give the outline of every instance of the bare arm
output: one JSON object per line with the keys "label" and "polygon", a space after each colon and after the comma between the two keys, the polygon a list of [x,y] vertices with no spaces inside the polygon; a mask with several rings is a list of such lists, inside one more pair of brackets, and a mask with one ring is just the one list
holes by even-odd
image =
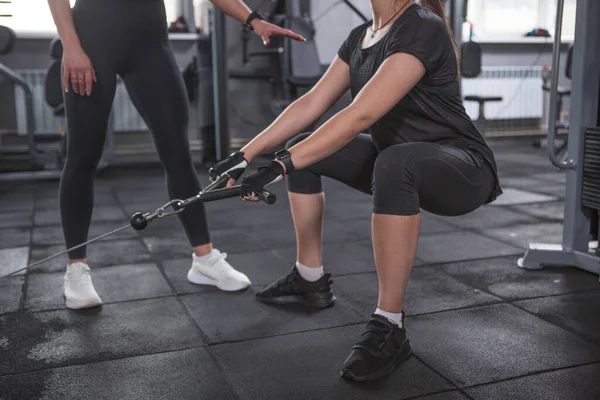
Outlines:
{"label": "bare arm", "polygon": [[[286,36],[299,41],[304,41],[305,39],[301,36],[291,31],[258,19],[254,19],[250,24],[257,35],[261,37],[261,38],[266,46],[268,44],[271,36]],[[210,0],[212,3],[226,14],[240,22],[245,23],[252,12],[243,0]]]}
{"label": "bare arm", "polygon": [[71,86],[76,94],[91,96],[93,83],[97,81],[95,71],[90,60],[83,49],[76,31],[74,24],[69,0],[47,0],[63,47],[63,88],[67,93]]}
{"label": "bare arm", "polygon": [[63,46],[63,48],[77,48],[81,47],[78,35],[75,30],[69,0],[48,0],[50,10]]}
{"label": "bare arm", "polygon": [[226,14],[231,17],[244,24],[252,11],[242,0],[210,0],[212,3]]}
{"label": "bare arm", "polygon": [[404,53],[397,53],[387,59],[355,99],[352,104],[337,114],[308,138],[291,148],[290,152],[293,164],[298,169],[304,168],[332,154],[344,146],[360,133],[365,131],[384,115],[395,105],[418,83],[425,73],[424,65],[415,57]]}
{"label": "bare arm", "polygon": [[246,159],[250,161],[261,154],[278,146],[300,133],[316,121],[348,90],[350,82],[349,68],[347,64],[336,57],[327,71],[315,86],[306,94],[294,102],[267,128],[241,149]]}

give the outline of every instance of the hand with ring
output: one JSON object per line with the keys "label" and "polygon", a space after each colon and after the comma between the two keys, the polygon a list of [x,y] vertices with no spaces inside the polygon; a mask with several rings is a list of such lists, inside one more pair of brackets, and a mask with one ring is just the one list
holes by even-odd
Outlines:
{"label": "hand with ring", "polygon": [[90,96],[92,92],[92,88],[93,82],[97,82],[95,71],[89,58],[81,47],[77,46],[78,47],[65,47],[63,51],[63,85],[65,92],[69,92],[69,84],[74,92],[82,96]]}

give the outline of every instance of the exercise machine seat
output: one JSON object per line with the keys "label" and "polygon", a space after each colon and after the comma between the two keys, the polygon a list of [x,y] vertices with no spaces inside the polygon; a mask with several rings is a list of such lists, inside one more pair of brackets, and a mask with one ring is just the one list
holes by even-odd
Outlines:
{"label": "exercise machine seat", "polygon": [[12,50],[16,41],[16,36],[14,32],[11,28],[4,26],[0,26],[0,55],[9,54]]}
{"label": "exercise machine seat", "polygon": [[49,53],[52,60],[47,70],[44,84],[45,100],[48,105],[53,108],[54,116],[64,116],[63,97],[63,89],[61,60],[63,51],[61,42],[59,38],[56,38],[51,41],[49,48]]}
{"label": "exercise machine seat", "polygon": [[63,50],[62,43],[60,39],[61,38],[54,38],[51,42],[49,46],[49,53],[51,58],[56,60],[60,60],[62,58]]}

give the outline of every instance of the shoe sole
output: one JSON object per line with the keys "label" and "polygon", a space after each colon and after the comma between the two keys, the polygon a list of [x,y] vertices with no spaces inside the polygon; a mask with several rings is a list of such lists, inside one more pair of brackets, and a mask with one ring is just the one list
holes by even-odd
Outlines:
{"label": "shoe sole", "polygon": [[255,296],[257,301],[268,304],[284,305],[291,304],[297,304],[320,309],[329,307],[333,305],[336,299],[336,298],[332,293],[324,294],[318,293],[320,294],[295,295],[272,297],[267,297]]}
{"label": "shoe sole", "polygon": [[363,376],[357,377],[347,370],[343,370],[340,374],[342,378],[352,381],[358,382],[362,382],[371,381],[383,378],[387,376],[393,372],[400,364],[408,360],[412,355],[412,348],[408,342],[407,348],[402,350],[394,361],[388,364],[383,368],[371,374]]}
{"label": "shoe sole", "polygon": [[98,302],[78,302],[66,299],[65,302],[66,307],[70,309],[76,310],[92,308],[98,307],[102,305],[102,301]]}
{"label": "shoe sole", "polygon": [[250,285],[245,283],[235,284],[225,284],[212,279],[200,274],[195,273],[190,270],[187,276],[188,281],[194,284],[199,285],[215,286],[216,287],[223,291],[239,291],[245,289]]}

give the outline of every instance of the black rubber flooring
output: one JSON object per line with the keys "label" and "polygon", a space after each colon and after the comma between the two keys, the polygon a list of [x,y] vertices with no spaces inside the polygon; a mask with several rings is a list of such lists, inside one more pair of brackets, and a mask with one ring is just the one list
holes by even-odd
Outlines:
{"label": "black rubber flooring", "polygon": [[[424,213],[422,233],[416,262],[406,299],[407,327],[416,355],[385,380],[364,384],[350,384],[339,379],[339,369],[377,303],[377,282],[370,244],[370,198],[332,181],[325,181],[327,200],[324,253],[326,269],[332,272],[337,300],[335,307],[318,312],[263,305],[253,300],[253,292],[288,272],[295,260],[295,239],[284,186],[275,188],[280,200],[275,205],[251,204],[232,199],[207,205],[214,244],[229,255],[230,263],[250,276],[253,286],[245,292],[232,294],[190,284],[186,279],[191,253],[177,218],[154,221],[144,232],[126,230],[88,247],[95,285],[106,304],[99,310],[67,311],[62,299],[62,281],[66,258],[60,258],[0,282],[0,398],[5,399],[403,399],[600,399],[600,285],[598,276],[571,268],[550,268],[534,271],[519,269],[516,262],[529,242],[560,243],[561,237],[565,175],[551,168],[544,150],[533,149],[527,140],[491,142],[497,156],[505,194],[495,203],[464,217],[444,218]],[[57,182],[0,186],[0,276],[63,249],[57,201]],[[150,211],[167,200],[162,170],[155,168],[111,169],[98,176],[91,237],[124,225],[135,211]],[[198,171],[206,184],[206,171]]]}

